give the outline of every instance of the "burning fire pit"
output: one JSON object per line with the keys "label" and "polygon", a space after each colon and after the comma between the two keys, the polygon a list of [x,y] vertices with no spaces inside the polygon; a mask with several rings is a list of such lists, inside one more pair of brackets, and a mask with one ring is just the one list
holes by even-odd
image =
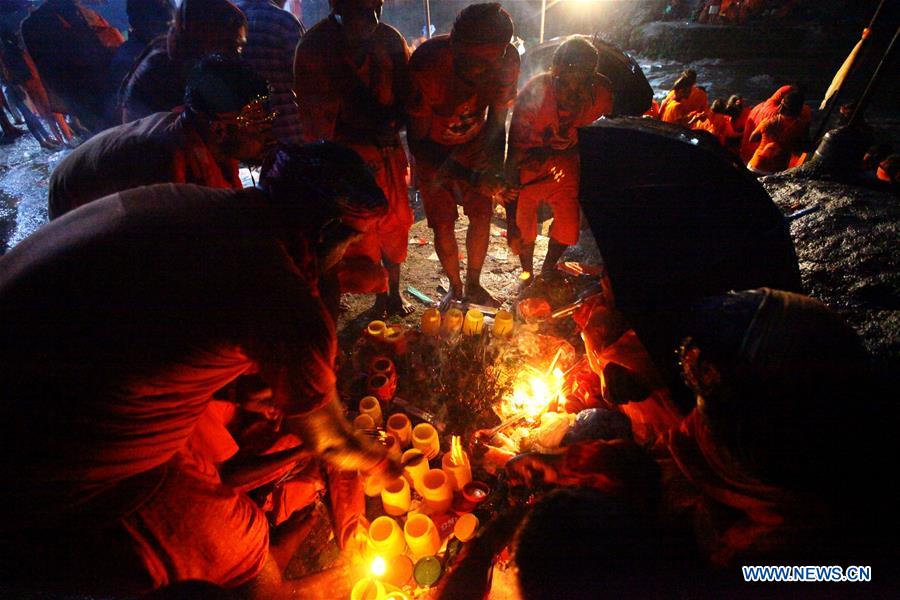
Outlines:
{"label": "burning fire pit", "polygon": [[361,433],[383,441],[404,466],[404,477],[379,488],[367,484],[367,515],[371,522],[362,559],[369,572],[355,585],[353,598],[414,598],[436,584],[465,543],[506,504],[506,486],[500,473],[506,461],[523,451],[557,452],[575,416],[557,413],[567,378],[583,358],[570,341],[542,329],[539,323],[515,323],[512,314],[501,310],[494,318],[475,310],[450,310],[443,314],[432,309],[425,312],[417,328],[377,321],[369,324],[349,353],[341,373],[342,395],[349,407],[360,407],[355,422]]}

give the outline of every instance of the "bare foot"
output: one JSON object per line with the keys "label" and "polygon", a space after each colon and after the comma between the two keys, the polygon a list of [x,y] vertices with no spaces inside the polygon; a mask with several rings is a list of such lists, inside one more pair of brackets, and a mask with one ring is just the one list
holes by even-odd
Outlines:
{"label": "bare foot", "polygon": [[484,288],[479,284],[468,284],[466,287],[466,300],[472,303],[486,306],[494,308],[498,308],[501,306],[502,302],[496,299]]}
{"label": "bare foot", "polygon": [[63,146],[62,145],[49,140],[39,140],[39,144],[40,144],[42,148],[55,152],[61,150]]}
{"label": "bare foot", "polygon": [[438,308],[440,312],[444,312],[455,302],[461,302],[464,298],[463,290],[461,286],[453,286],[442,298],[439,304]]}
{"label": "bare foot", "polygon": [[399,294],[395,295],[392,294],[387,296],[386,303],[386,316],[397,316],[404,317],[410,315],[415,311],[414,307],[403,299]]}

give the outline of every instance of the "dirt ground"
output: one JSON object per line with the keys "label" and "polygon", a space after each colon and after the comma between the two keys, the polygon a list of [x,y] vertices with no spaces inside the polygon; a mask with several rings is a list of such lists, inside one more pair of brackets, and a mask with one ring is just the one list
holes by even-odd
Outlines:
{"label": "dirt ground", "polygon": [[[409,233],[409,255],[401,270],[401,287],[404,297],[416,308],[412,314],[403,319],[393,318],[393,322],[417,323],[427,306],[406,291],[407,286],[412,286],[438,302],[443,294],[437,290],[440,285],[447,286],[447,279],[443,272],[434,247],[432,231],[427,227],[420,200],[416,196],[412,201],[415,217],[415,222]],[[505,213],[502,207],[497,207],[492,221],[489,248],[482,275],[482,283],[487,290],[504,303],[502,308],[511,309],[518,292],[521,269],[518,258],[508,250],[506,234]],[[340,341],[352,341],[374,316],[370,310],[375,297],[369,295],[344,295],[344,301],[351,307],[341,315],[338,324]],[[580,244],[567,250],[562,260],[574,260],[596,264],[600,264],[600,256],[590,230],[583,225]],[[544,220],[536,243],[535,256],[535,270],[539,270],[547,249],[550,220]],[[455,230],[460,250],[461,268],[465,271],[465,238],[468,221],[461,211]]]}

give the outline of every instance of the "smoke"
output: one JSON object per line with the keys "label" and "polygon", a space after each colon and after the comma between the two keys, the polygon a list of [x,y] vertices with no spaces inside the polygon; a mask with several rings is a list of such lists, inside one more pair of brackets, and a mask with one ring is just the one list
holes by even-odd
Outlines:
{"label": "smoke", "polygon": [[[408,41],[413,41],[425,35],[425,0],[385,0],[382,12],[382,20],[400,31]],[[553,0],[548,0],[548,8],[546,26],[547,38],[575,33],[593,33],[596,24],[581,10],[574,10],[570,2],[563,2],[553,7]],[[516,35],[526,40],[536,41],[539,35],[541,4],[541,0],[507,0],[500,3],[512,15],[516,28]],[[472,0],[430,0],[431,22],[436,35],[448,33],[457,14],[468,5],[473,3]],[[305,26],[310,27],[329,14],[329,0],[303,0],[303,18]]]}

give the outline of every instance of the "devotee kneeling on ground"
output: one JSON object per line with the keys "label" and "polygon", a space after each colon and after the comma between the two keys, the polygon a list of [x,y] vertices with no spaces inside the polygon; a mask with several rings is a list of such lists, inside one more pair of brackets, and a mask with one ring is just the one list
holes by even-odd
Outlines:
{"label": "devotee kneeling on ground", "polygon": [[58,164],[49,180],[48,209],[50,218],[54,219],[84,204],[119,191],[156,183],[190,183],[209,187],[239,189],[243,187],[238,174],[239,163],[260,164],[272,145],[271,126],[273,114],[268,108],[268,90],[266,82],[238,59],[214,55],[203,60],[193,71],[187,83],[183,109],[176,112],[162,112],[107,130],[85,142]]}
{"label": "devotee kneeling on ground", "polygon": [[386,200],[357,154],[325,142],[281,153],[282,168],[259,189],[219,190],[191,185],[160,184],[117,193],[70,212],[29,237],[0,260],[0,383],[6,398],[0,410],[0,462],[7,479],[0,493],[0,569],[10,586],[30,592],[134,595],[187,579],[202,580],[266,599],[287,591],[268,548],[268,524],[259,506],[222,483],[214,466],[184,451],[197,421],[215,391],[246,372],[257,371],[272,390],[274,404],[284,412],[283,430],[298,435],[306,448],[342,470],[399,476],[398,466],[386,458],[382,449],[354,436],[343,417],[335,387],[336,332],[317,295],[316,272],[338,261],[345,248],[386,211]]}
{"label": "devotee kneeling on ground", "polygon": [[[671,523],[692,528],[701,559],[714,568],[729,569],[748,564],[871,564],[889,555],[878,524],[888,520],[892,508],[879,488],[879,457],[886,454],[888,411],[878,391],[880,379],[855,332],[834,313],[812,298],[778,290],[759,289],[706,299],[694,305],[680,328],[686,336],[679,352],[685,382],[696,396],[696,409],[662,438],[654,450],[663,471],[663,509]],[[609,442],[597,441],[571,445],[562,457],[522,456],[507,465],[514,478],[528,483],[548,481],[564,485],[606,485],[620,461],[608,461]]]}

